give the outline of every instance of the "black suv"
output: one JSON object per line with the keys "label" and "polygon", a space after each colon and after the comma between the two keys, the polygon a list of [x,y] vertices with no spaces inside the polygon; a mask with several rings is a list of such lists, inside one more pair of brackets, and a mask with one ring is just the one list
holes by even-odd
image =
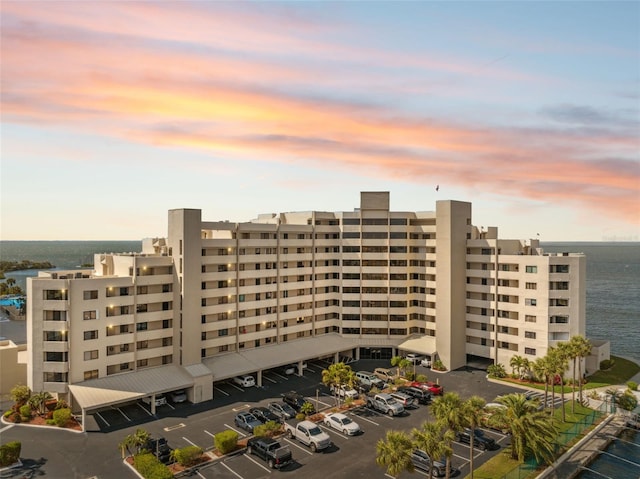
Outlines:
{"label": "black suv", "polygon": [[401,392],[415,399],[418,403],[423,404],[428,404],[432,401],[432,396],[430,392],[416,387],[406,386],[398,387],[398,392]]}
{"label": "black suv", "polygon": [[[298,412],[305,403],[309,402],[300,394],[294,391],[292,391],[282,394],[283,402],[289,405]],[[311,414],[315,413],[315,407],[311,413]]]}
{"label": "black suv", "polygon": [[[474,446],[482,450],[491,450],[495,449],[497,445],[495,440],[485,435],[483,431],[479,429],[474,429]],[[460,442],[470,444],[471,440],[471,430],[468,428],[463,429],[463,430],[456,433],[456,439]]]}
{"label": "black suv", "polygon": [[150,438],[145,445],[144,448],[153,454],[160,461],[165,464],[169,463],[171,459],[170,457],[172,449],[168,444],[167,440],[163,436],[158,438]]}

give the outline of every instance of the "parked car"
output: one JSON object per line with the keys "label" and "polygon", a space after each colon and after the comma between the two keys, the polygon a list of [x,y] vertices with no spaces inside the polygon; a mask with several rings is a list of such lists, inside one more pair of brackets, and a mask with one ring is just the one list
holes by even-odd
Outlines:
{"label": "parked car", "polygon": [[281,368],[281,372],[286,375],[291,375],[296,374],[298,369],[297,366],[298,365],[291,364],[287,365],[286,365]]}
{"label": "parked car", "polygon": [[380,388],[383,387],[384,383],[382,380],[372,373],[367,371],[359,371],[355,373],[356,379],[364,386],[369,388],[373,386]]}
{"label": "parked car", "polygon": [[392,370],[387,368],[375,368],[374,371],[374,375],[382,381],[387,383],[392,382],[395,380],[396,376]]}
{"label": "parked car", "polygon": [[252,437],[247,442],[247,453],[255,455],[265,460],[271,469],[279,469],[289,464],[292,460],[292,454],[290,448],[286,445],[282,446],[278,441],[272,438],[264,437]]}
{"label": "parked car", "polygon": [[408,395],[412,397],[420,404],[429,404],[432,399],[432,395],[430,391],[423,389],[415,387],[409,386],[400,386],[397,391]]}
{"label": "parked car", "polygon": [[403,392],[397,391],[390,393],[390,396],[400,403],[405,409],[415,407],[417,402],[414,398],[408,395]]}
{"label": "parked car", "polygon": [[420,364],[422,360],[427,358],[424,355],[412,353],[408,353],[410,354],[407,354],[406,359],[410,361],[412,364],[417,365],[415,364]]}
{"label": "parked car", "polygon": [[498,410],[502,410],[507,409],[505,405],[498,403],[487,403],[484,408],[484,411],[481,417],[481,423],[483,427],[494,430],[499,431],[503,434],[507,434],[510,430],[509,424],[504,421],[499,420],[495,413]]}
{"label": "parked car", "polygon": [[[428,473],[433,469],[433,475],[436,477],[442,477],[446,476],[446,459],[442,458],[438,460],[431,461],[426,453],[422,450],[416,449],[411,453],[411,460],[415,468],[420,469]],[[450,466],[450,476],[457,475],[457,469]]]}
{"label": "parked car", "polygon": [[397,416],[404,413],[404,407],[396,400],[388,394],[384,393],[378,393],[378,394],[367,396],[367,406],[369,409],[373,409],[384,414],[388,414],[390,416]]}
{"label": "parked car", "polygon": [[313,421],[304,420],[299,422],[293,421],[285,422],[284,425],[285,432],[288,438],[295,438],[300,442],[307,446],[314,452],[325,449],[331,446],[332,444],[330,436],[319,428]]}
{"label": "parked car", "polygon": [[249,410],[250,413],[254,415],[257,419],[263,423],[270,421],[279,421],[280,419],[275,413],[266,407],[254,407]]}
{"label": "parked car", "polygon": [[252,387],[256,385],[254,376],[248,375],[243,375],[245,376],[241,376],[235,377],[233,378],[233,382],[238,385],[244,388]]}
{"label": "parked car", "polygon": [[292,407],[287,404],[283,402],[270,402],[268,405],[269,410],[270,410],[282,421],[289,419],[294,418],[296,414],[296,412]]}
{"label": "parked car", "polygon": [[430,392],[434,395],[442,395],[444,392],[443,387],[435,383],[431,382],[421,382],[415,381],[409,384],[409,385],[413,387],[417,387],[426,390]]}
{"label": "parked car", "polygon": [[257,419],[254,415],[248,412],[242,412],[237,414],[234,421],[237,426],[251,433],[253,433],[254,428],[258,426],[262,425],[262,422]]}
{"label": "parked car", "polygon": [[164,464],[168,464],[171,460],[171,453],[173,449],[169,446],[167,441],[164,437],[160,437],[156,438],[151,437],[146,443],[143,448],[153,454],[159,460]]}
{"label": "parked car", "polygon": [[[304,396],[294,391],[290,391],[282,394],[283,402],[289,405],[297,411],[301,411],[300,410],[304,404],[309,402]],[[312,414],[315,413],[315,407],[310,413]]]}
{"label": "parked car", "polygon": [[429,368],[431,368],[431,359],[429,358],[425,358],[420,361],[420,365]]}
{"label": "parked car", "polygon": [[349,398],[358,399],[359,393],[354,389],[344,385],[336,386],[332,385],[330,388],[331,394],[335,394],[339,397],[344,399]]}
{"label": "parked car", "polygon": [[182,403],[187,401],[187,395],[185,391],[183,390],[177,390],[179,391],[175,391],[170,394],[171,400],[174,403]]}
{"label": "parked car", "polygon": [[[482,450],[492,450],[496,448],[496,444],[494,439],[489,437],[485,435],[483,431],[479,429],[474,429],[474,446]],[[466,428],[456,433],[456,439],[460,442],[470,444],[471,440],[471,429]]]}
{"label": "parked car", "polygon": [[[167,400],[165,396],[161,394],[155,396],[155,406],[158,407],[167,404]],[[146,397],[143,397],[142,400],[145,404],[151,405],[152,400],[150,396]]]}
{"label": "parked car", "polygon": [[332,428],[343,432],[343,434],[351,436],[359,434],[361,430],[359,425],[346,415],[342,413],[330,413],[325,415],[324,424]]}

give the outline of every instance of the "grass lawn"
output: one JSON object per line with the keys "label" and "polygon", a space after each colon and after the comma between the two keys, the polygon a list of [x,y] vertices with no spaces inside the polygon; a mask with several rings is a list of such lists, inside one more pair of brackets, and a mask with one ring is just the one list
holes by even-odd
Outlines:
{"label": "grass lawn", "polygon": [[615,360],[614,366],[610,369],[606,371],[599,371],[590,376],[587,377],[587,383],[584,388],[590,389],[600,387],[615,385],[625,385],[632,377],[640,372],[640,365],[623,358],[612,356],[610,357]]}

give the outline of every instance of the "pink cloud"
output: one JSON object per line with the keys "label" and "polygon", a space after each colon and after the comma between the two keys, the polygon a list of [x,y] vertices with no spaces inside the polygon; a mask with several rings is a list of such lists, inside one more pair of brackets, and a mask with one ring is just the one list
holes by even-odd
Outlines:
{"label": "pink cloud", "polygon": [[[196,149],[243,159],[311,163],[317,166],[354,170],[361,174],[418,183],[438,178],[461,186],[557,203],[567,202],[638,223],[640,174],[637,161],[638,139],[633,133],[600,131],[588,136],[567,130],[482,127],[412,116],[395,109],[296,93],[297,86],[338,84],[340,80],[324,73],[323,61],[292,65],[277,56],[283,51],[323,60],[339,54],[341,61],[358,61],[460,74],[478,71],[478,66],[468,63],[340,46],[307,38],[304,31],[336,28],[295,18],[280,28],[268,29],[270,17],[251,11],[216,10],[215,14],[182,7],[181,3],[114,2],[106,10],[100,3],[48,3],[45,16],[42,4],[33,2],[3,2],[2,93],[3,121],[61,125],[144,143]],[[494,68],[482,74],[508,79],[538,80],[506,69]]]}

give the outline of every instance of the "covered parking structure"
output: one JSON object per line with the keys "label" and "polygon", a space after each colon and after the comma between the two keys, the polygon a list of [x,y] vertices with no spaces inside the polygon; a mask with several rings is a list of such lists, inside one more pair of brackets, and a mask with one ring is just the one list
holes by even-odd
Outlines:
{"label": "covered parking structure", "polygon": [[69,385],[69,390],[71,394],[73,407],[80,406],[82,413],[82,428],[85,429],[87,412],[151,396],[151,413],[155,415],[155,399],[156,395],[180,389],[186,389],[194,387],[194,377],[187,369],[177,365],[167,365],[103,378],[84,381],[80,383]]}
{"label": "covered parking structure", "polygon": [[289,364],[297,364],[301,375],[302,362],[311,359],[334,355],[334,362],[338,362],[340,353],[351,350],[358,345],[351,339],[342,337],[336,334],[327,334],[305,339],[242,351],[204,359],[203,363],[213,372],[214,381],[222,380],[245,374],[257,373],[256,384],[262,387],[262,371]]}
{"label": "covered parking structure", "polygon": [[421,336],[421,337],[409,339],[399,344],[398,349],[400,351],[419,354],[426,356],[431,360],[434,360],[437,354],[436,349],[436,338],[432,336]]}

